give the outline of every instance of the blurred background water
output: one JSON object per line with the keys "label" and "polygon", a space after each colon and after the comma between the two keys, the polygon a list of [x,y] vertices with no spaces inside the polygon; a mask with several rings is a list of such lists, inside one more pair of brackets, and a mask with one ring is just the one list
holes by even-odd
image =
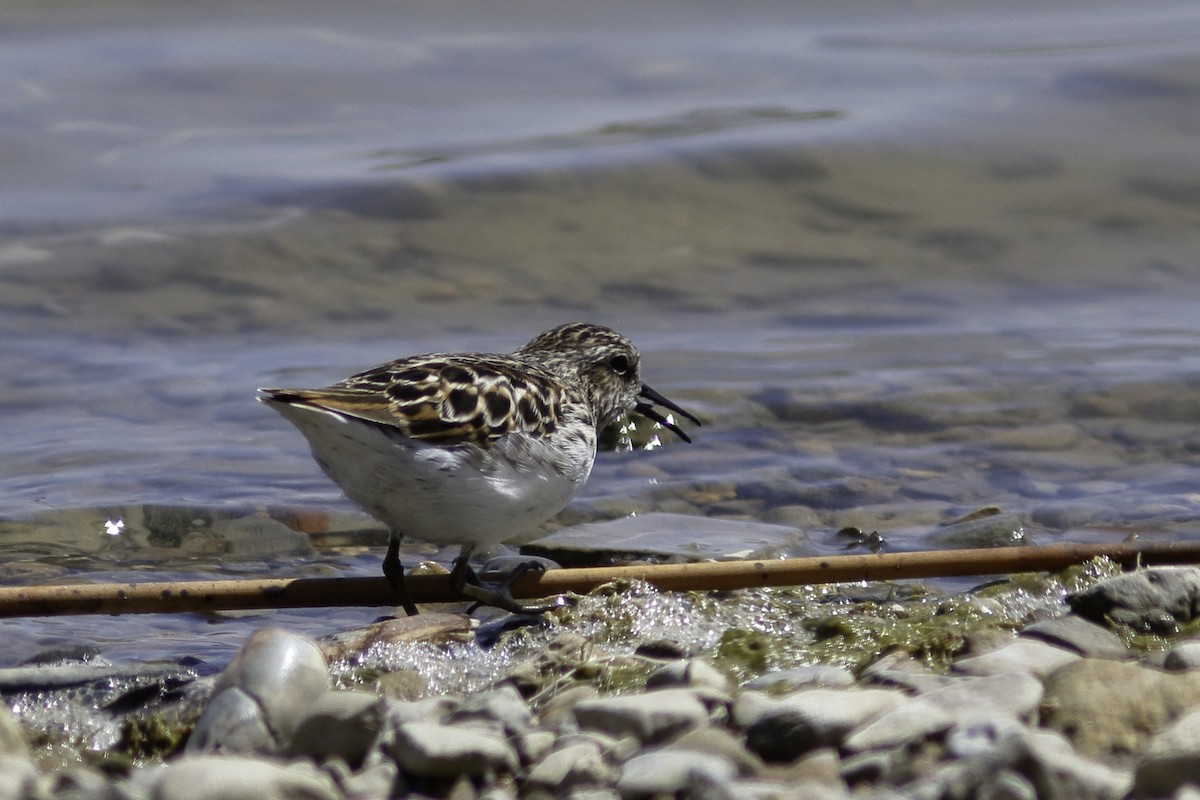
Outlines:
{"label": "blurred background water", "polygon": [[[694,445],[602,455],[585,494],[561,518],[567,522],[659,510],[795,525],[828,550],[844,546],[834,532],[849,526],[881,536],[887,549],[971,544],[938,537],[946,522],[993,505],[1014,541],[1200,535],[1200,324],[1200,11],[1192,2],[844,3],[435,3],[109,2],[7,3],[0,11],[0,519],[0,572],[7,581],[150,579],[251,574],[378,574],[378,538],[353,546],[227,552],[180,542],[221,519],[280,508],[328,515],[327,529],[370,527],[309,460],[301,436],[253,400],[257,385],[319,385],[396,356],[439,350],[510,351],[547,326],[579,318],[615,326],[641,347],[646,381],[705,418]],[[91,637],[117,658],[236,647],[249,622],[147,619],[9,621],[10,663],[51,642]],[[317,630],[363,621],[358,611],[284,614],[290,625]]]}

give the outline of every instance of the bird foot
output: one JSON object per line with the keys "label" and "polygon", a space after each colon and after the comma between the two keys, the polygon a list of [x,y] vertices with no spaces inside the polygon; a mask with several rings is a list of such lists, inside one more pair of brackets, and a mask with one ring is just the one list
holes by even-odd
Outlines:
{"label": "bird foot", "polygon": [[512,583],[529,571],[543,571],[547,568],[543,563],[536,561],[522,562],[510,571],[499,581],[491,586],[484,582],[466,562],[466,558],[460,558],[454,565],[451,575],[451,584],[454,589],[465,597],[476,602],[466,612],[471,613],[481,606],[495,607],[517,614],[542,614],[559,607],[564,603],[561,597],[556,597],[547,602],[536,604],[522,604],[511,595]]}

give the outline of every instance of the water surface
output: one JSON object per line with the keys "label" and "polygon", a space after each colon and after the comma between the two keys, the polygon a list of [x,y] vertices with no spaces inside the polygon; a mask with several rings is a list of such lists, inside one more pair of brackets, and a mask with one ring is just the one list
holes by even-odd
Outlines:
{"label": "water surface", "polygon": [[[299,434],[253,400],[257,385],[321,385],[395,356],[439,350],[509,351],[549,325],[581,318],[617,327],[641,347],[647,381],[705,418],[694,445],[602,455],[588,487],[559,523],[658,510],[791,524],[829,551],[845,547],[839,528],[876,532],[891,550],[964,544],[939,537],[945,524],[982,507],[998,507],[1014,541],[1195,535],[1200,519],[1200,366],[1197,362],[1200,230],[1200,15],[1191,4],[998,4],[994,7],[752,4],[730,11],[684,3],[579,7],[532,2],[506,7],[358,3],[353,10],[267,2],[170,6],[119,3],[10,7],[0,37],[0,141],[9,157],[0,169],[0,361],[5,442],[0,467],[0,564],[8,581],[376,573],[381,552],[369,535],[358,547],[220,555],[183,547],[146,520],[163,507],[197,523],[288,509],[323,515],[330,530],[371,528],[311,463]],[[263,619],[184,618],[8,621],[12,662],[57,641],[96,640],[110,658],[225,657]],[[280,613],[273,620],[312,633],[352,626],[375,610]]]}

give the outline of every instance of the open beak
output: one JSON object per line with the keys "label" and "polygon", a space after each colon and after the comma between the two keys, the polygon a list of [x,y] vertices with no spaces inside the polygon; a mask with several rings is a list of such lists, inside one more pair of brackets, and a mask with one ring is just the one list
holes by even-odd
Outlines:
{"label": "open beak", "polygon": [[638,413],[669,429],[685,442],[691,443],[691,438],[672,422],[667,419],[655,406],[661,406],[686,418],[699,426],[700,422],[695,416],[688,412],[647,385],[643,384],[638,395],[639,399],[636,403],[634,410]]}

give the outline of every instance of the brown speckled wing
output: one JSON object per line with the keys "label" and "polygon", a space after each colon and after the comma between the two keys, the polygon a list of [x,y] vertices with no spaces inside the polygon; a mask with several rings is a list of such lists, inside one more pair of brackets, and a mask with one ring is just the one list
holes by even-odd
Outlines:
{"label": "brown speckled wing", "polygon": [[469,442],[481,445],[504,434],[519,431],[540,437],[554,432],[559,424],[565,389],[553,376],[528,362],[501,355],[467,357],[437,354],[403,359],[375,367],[322,390],[287,390],[287,398],[274,393],[273,400],[306,404],[378,424],[409,438],[446,445]]}

